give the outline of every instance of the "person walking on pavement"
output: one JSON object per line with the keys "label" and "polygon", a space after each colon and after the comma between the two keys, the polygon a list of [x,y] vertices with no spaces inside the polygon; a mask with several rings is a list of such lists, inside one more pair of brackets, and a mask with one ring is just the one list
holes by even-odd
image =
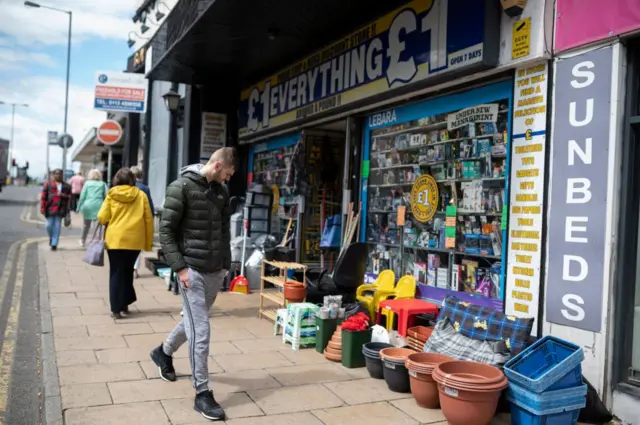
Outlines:
{"label": "person walking on pavement", "polygon": [[82,189],[77,208],[77,212],[83,215],[83,228],[81,238],[79,242],[81,246],[85,246],[87,236],[90,229],[94,224],[97,219],[98,213],[107,194],[108,189],[106,184],[102,180],[102,173],[96,169],[92,169],[88,174],[88,179]]}
{"label": "person walking on pavement", "polygon": [[52,174],[52,178],[44,184],[41,194],[40,201],[40,210],[46,219],[46,228],[49,238],[49,243],[52,251],[56,251],[59,242],[62,220],[66,217],[69,212],[69,206],[71,195],[71,189],[69,185],[63,181],[63,173],[61,169],[55,169]]}
{"label": "person walking on pavement", "polygon": [[146,195],[135,186],[135,178],[128,168],[121,168],[114,176],[111,189],[107,192],[107,196],[100,209],[97,218],[99,223],[107,226],[105,233],[105,244],[109,260],[110,270],[110,280],[109,291],[111,315],[114,319],[121,319],[123,314],[129,314],[128,306],[134,303],[137,299],[133,283],[133,266],[141,250],[151,251],[153,239],[153,221],[148,201]]}
{"label": "person walking on pavement", "polygon": [[76,211],[83,187],[85,182],[85,178],[83,176],[81,172],[78,172],[68,181],[71,186],[71,191],[72,195],[71,200],[71,211]]}
{"label": "person walking on pavement", "polygon": [[150,356],[158,368],[160,376],[164,381],[176,381],[176,376],[172,356],[183,343],[187,342],[195,396],[194,409],[209,420],[224,420],[225,412],[216,401],[209,387],[208,361],[210,337],[209,312],[222,285],[230,265],[230,221],[229,194],[224,184],[234,173],[236,166],[236,156],[234,148],[222,148],[213,153],[206,165],[196,164],[185,167],[181,170],[181,177],[168,186],[160,226],[160,242],[167,262],[178,275],[183,299],[183,318],[161,345],[151,351]]}
{"label": "person walking on pavement", "polygon": [[[155,211],[149,187],[143,182],[143,173],[142,168],[138,166],[131,167],[131,170],[136,180],[136,187],[137,187],[146,194],[149,202],[152,217],[155,217]],[[135,277],[139,278],[138,270],[142,256],[140,253],[134,265],[134,269]]]}

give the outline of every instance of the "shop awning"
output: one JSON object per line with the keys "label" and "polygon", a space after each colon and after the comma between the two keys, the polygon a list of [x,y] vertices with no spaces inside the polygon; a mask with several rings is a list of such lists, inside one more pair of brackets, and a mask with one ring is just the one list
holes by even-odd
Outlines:
{"label": "shop awning", "polygon": [[365,24],[404,4],[408,0],[390,0],[375,2],[368,0],[282,0],[271,2],[260,0],[215,0],[210,2],[205,10],[200,14],[179,7],[180,3],[194,4],[198,3],[191,0],[186,2],[180,2],[163,24],[166,35],[166,49],[158,49],[154,46],[154,55],[161,53],[159,58],[154,58],[154,66],[147,76],[152,79],[189,84],[234,84],[239,87],[254,83]]}

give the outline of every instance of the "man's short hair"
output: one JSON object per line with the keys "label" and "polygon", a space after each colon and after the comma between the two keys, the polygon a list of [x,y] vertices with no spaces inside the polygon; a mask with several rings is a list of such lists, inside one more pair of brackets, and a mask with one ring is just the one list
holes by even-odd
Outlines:
{"label": "man's short hair", "polygon": [[236,152],[235,148],[229,147],[224,147],[215,151],[211,156],[207,164],[212,164],[218,161],[222,162],[225,166],[231,167],[235,169],[237,166]]}

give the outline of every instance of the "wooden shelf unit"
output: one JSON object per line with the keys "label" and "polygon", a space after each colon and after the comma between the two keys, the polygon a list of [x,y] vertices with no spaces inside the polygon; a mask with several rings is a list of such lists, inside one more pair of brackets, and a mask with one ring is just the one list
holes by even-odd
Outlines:
{"label": "wooden shelf unit", "polygon": [[[303,283],[306,283],[306,276],[307,266],[302,264],[285,262],[263,260],[261,272],[260,295],[260,303],[258,317],[260,318],[264,317],[274,321],[276,320],[277,313],[277,309],[286,307],[288,303],[284,297],[284,285],[285,281],[295,281],[295,279],[287,277],[289,270],[297,271],[302,270],[303,274]],[[265,276],[265,265],[269,265],[279,270],[278,276]],[[264,302],[266,300],[277,305],[276,307],[265,307]],[[265,282],[272,284],[277,288],[265,288]]]}

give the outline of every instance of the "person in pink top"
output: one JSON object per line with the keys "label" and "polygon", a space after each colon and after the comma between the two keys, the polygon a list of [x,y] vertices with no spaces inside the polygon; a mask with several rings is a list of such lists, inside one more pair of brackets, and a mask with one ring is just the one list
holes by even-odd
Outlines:
{"label": "person in pink top", "polygon": [[85,182],[85,179],[80,171],[69,180],[70,187],[72,193],[70,211],[76,211],[79,199]]}

